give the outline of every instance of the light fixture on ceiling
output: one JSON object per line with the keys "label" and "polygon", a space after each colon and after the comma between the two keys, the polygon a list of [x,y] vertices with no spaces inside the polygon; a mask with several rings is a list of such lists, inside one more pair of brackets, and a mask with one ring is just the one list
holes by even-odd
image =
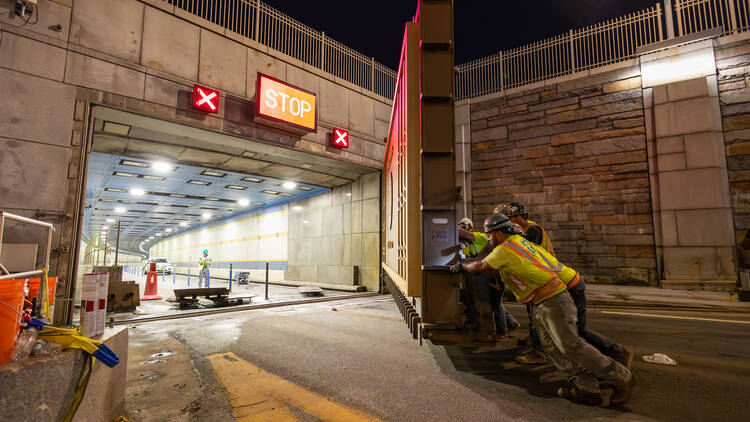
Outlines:
{"label": "light fixture on ceiling", "polygon": [[172,232],[172,229],[171,228],[167,228],[166,230],[165,228],[165,232]]}
{"label": "light fixture on ceiling", "polygon": [[155,236],[161,237],[163,235],[160,233],[156,233]]}
{"label": "light fixture on ceiling", "polygon": [[305,191],[310,191],[314,189],[310,187],[301,186],[298,186],[297,189]]}
{"label": "light fixture on ceiling", "polygon": [[219,201],[219,199],[218,198],[208,197],[204,197],[204,200],[211,201]]}
{"label": "light fixture on ceiling", "polygon": [[115,220],[110,218],[111,219],[106,219],[107,224],[108,223],[112,223],[116,221]]}
{"label": "light fixture on ceiling", "polygon": [[144,168],[149,166],[149,164],[148,163],[130,160],[126,160],[124,159],[120,161],[121,166],[122,165],[131,166]]}
{"label": "light fixture on ceiling", "polygon": [[269,190],[261,190],[261,193],[263,193],[271,195],[278,195],[279,193],[280,192]]}
{"label": "light fixture on ceiling", "polygon": [[282,193],[284,192],[278,194],[281,195],[279,196],[290,197],[294,196],[293,194],[289,193]]}
{"label": "light fixture on ceiling", "polygon": [[263,206],[266,204],[264,203],[252,202],[251,204],[254,206]]}
{"label": "light fixture on ceiling", "polygon": [[123,207],[117,207],[113,210],[118,213],[123,213],[127,211],[127,209]]}
{"label": "light fixture on ceiling", "polygon": [[169,194],[170,197],[181,198],[185,198],[186,196],[187,195],[179,194]]}
{"label": "light fixture on ceiling", "polygon": [[139,188],[133,188],[129,191],[131,195],[138,196],[142,196],[146,193],[145,192],[143,189]]}
{"label": "light fixture on ceiling", "polygon": [[173,166],[169,163],[162,161],[156,161],[158,162],[154,162],[151,166],[153,170],[159,173],[166,173],[172,170]]}
{"label": "light fixture on ceiling", "polygon": [[238,185],[226,185],[225,188],[230,189],[239,190],[243,190],[247,189],[247,187]]}
{"label": "light fixture on ceiling", "polygon": [[157,180],[162,181],[166,180],[166,178],[162,176],[148,175],[142,175],[141,178],[148,180]]}
{"label": "light fixture on ceiling", "polygon": [[103,132],[113,134],[124,136],[128,135],[130,130],[130,126],[113,122],[105,121],[103,127]]}
{"label": "light fixture on ceiling", "polygon": [[212,214],[208,213],[203,213],[202,216],[203,219],[207,219],[206,220],[211,218],[212,216]]}
{"label": "light fixture on ceiling", "polygon": [[126,192],[128,191],[124,189],[114,188],[105,188],[105,191],[112,192]]}
{"label": "light fixture on ceiling", "polygon": [[200,172],[201,175],[209,176],[214,177],[225,177],[226,175],[226,173],[219,172],[207,170],[205,170]]}
{"label": "light fixture on ceiling", "polygon": [[134,173],[124,172],[115,171],[113,174],[113,175],[117,176],[134,178],[138,178],[139,175]]}
{"label": "light fixture on ceiling", "polygon": [[198,180],[190,180],[186,183],[190,184],[201,185],[209,185],[212,183]]}
{"label": "light fixture on ceiling", "polygon": [[262,178],[248,176],[241,179],[241,180],[249,182],[258,183],[262,182],[265,180]]}
{"label": "light fixture on ceiling", "polygon": [[109,227],[105,225],[103,227],[102,225],[102,230],[107,230]]}
{"label": "light fixture on ceiling", "polygon": [[189,226],[188,225],[188,223],[184,222],[180,222],[179,225],[183,227]]}
{"label": "light fixture on ceiling", "polygon": [[151,236],[147,239],[152,240],[155,238],[152,236]]}
{"label": "light fixture on ceiling", "polygon": [[287,181],[282,184],[282,186],[286,189],[294,189],[297,185],[295,182]]}
{"label": "light fixture on ceiling", "polygon": [[149,242],[149,239],[147,239],[143,242]]}
{"label": "light fixture on ceiling", "polygon": [[250,203],[251,202],[247,199],[243,198],[238,201],[239,205],[243,206],[248,206]]}

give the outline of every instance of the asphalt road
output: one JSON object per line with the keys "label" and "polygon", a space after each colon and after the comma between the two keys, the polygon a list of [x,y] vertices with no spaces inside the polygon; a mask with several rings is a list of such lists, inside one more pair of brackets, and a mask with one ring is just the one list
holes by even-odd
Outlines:
{"label": "asphalt road", "polygon": [[[131,330],[131,346],[136,343],[143,351],[156,353],[164,348],[164,333],[180,341],[192,359],[192,366],[204,391],[210,391],[213,405],[222,416],[227,416],[228,402],[217,393],[216,382],[202,356],[228,351],[267,371],[338,402],[386,420],[396,421],[499,420],[588,420],[730,421],[745,420],[750,413],[750,323],[750,314],[718,314],[600,309],[590,310],[589,326],[635,349],[637,359],[633,366],[639,383],[630,402],[623,408],[612,409],[575,405],[553,395],[562,378],[550,367],[524,367],[512,362],[518,348],[509,343],[506,350],[478,353],[470,349],[419,344],[411,338],[392,299],[384,296],[335,303],[313,304],[143,324]],[[665,353],[678,361],[677,367],[644,363],[639,356],[656,352]],[[509,309],[522,322],[526,321],[524,308],[512,304]],[[210,410],[203,408],[200,416],[209,416]],[[694,318],[717,319],[722,321],[699,320]]]}

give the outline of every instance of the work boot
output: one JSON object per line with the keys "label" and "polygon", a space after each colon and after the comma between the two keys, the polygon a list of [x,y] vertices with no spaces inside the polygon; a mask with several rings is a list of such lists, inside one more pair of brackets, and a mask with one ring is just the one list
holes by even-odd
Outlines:
{"label": "work boot", "polygon": [[613,389],[613,393],[610,399],[610,405],[615,406],[625,404],[630,398],[633,389],[636,383],[635,375],[631,373],[630,379],[626,383],[617,385],[608,385]]}
{"label": "work boot", "polygon": [[542,352],[534,350],[527,354],[517,356],[514,360],[518,363],[526,365],[543,365],[547,363],[546,355]]}
{"label": "work boot", "polygon": [[634,354],[632,349],[623,346],[622,351],[615,359],[617,361],[627,368],[630,369],[632,362]]}
{"label": "work boot", "polygon": [[599,406],[602,402],[602,397],[598,394],[584,391],[575,386],[570,386],[568,387],[560,387],[557,391],[558,396],[569,400],[574,403],[594,406]]}

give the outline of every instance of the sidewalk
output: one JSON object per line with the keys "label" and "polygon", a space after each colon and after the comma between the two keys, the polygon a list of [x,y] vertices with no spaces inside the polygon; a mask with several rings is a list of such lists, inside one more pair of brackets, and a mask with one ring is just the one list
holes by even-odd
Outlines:
{"label": "sidewalk", "polygon": [[750,302],[731,301],[731,294],[724,292],[714,292],[662,289],[653,287],[627,286],[586,283],[586,293],[588,304],[595,306],[630,307],[639,308],[662,308],[713,311],[750,312]]}

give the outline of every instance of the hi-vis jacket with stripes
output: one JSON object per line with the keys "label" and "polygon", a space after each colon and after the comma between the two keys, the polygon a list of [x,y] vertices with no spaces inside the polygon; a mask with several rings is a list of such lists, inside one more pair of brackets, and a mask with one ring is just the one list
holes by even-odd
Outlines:
{"label": "hi-vis jacket with stripes", "polygon": [[[564,266],[553,256],[549,252],[518,235],[512,235],[502,244],[496,247],[485,259],[487,263],[499,272],[503,282],[521,303],[528,302],[533,299],[535,304],[543,301],[564,291],[565,285],[578,278],[577,272],[571,268]],[[563,284],[543,297],[535,297],[536,291],[556,277],[559,277]]]}

